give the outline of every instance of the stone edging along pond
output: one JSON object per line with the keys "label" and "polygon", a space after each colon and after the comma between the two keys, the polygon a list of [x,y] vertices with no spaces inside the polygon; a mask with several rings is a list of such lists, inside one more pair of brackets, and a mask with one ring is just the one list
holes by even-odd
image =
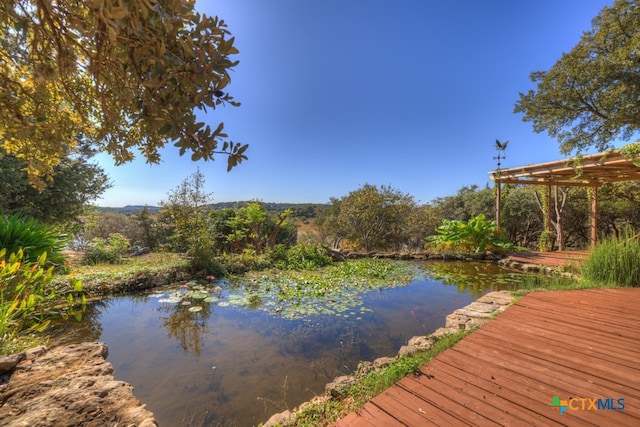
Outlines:
{"label": "stone edging along pond", "polygon": [[261,425],[264,427],[286,426],[295,423],[296,413],[303,410],[311,404],[342,398],[350,387],[361,377],[376,369],[380,369],[389,365],[400,358],[412,355],[420,351],[428,350],[437,339],[445,335],[452,334],[480,326],[497,314],[505,310],[513,302],[514,296],[507,291],[496,291],[485,295],[465,307],[456,310],[446,317],[445,326],[426,336],[417,336],[410,339],[406,345],[402,346],[395,357],[381,357],[371,362],[361,362],[355,375],[340,376],[325,386],[325,394],[317,396],[310,401],[303,403],[291,411],[288,410],[272,415],[266,423]]}

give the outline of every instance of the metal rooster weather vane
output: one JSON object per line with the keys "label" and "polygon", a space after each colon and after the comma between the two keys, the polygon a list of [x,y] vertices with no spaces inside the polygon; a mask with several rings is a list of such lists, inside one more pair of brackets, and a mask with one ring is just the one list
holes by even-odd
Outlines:
{"label": "metal rooster weather vane", "polygon": [[492,158],[497,160],[497,170],[499,171],[501,167],[501,160],[502,160],[506,159],[506,155],[504,153],[509,143],[509,141],[502,142],[502,144],[497,138],[496,141],[496,150],[498,151],[498,155]]}

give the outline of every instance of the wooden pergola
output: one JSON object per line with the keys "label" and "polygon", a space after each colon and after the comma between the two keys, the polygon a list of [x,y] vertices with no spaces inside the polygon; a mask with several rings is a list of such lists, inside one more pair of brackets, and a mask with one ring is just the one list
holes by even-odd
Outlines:
{"label": "wooden pergola", "polygon": [[[490,177],[496,184],[496,223],[500,226],[500,214],[501,184],[540,185],[549,187],[556,186],[564,187],[571,186],[589,187],[593,188],[593,195],[591,207],[591,241],[594,245],[597,240],[597,224],[598,194],[597,189],[605,183],[640,180],[640,168],[633,161],[622,156],[618,150],[613,150],[596,154],[579,156],[568,159],[505,169],[498,169],[490,172]],[[546,213],[548,219],[552,216],[549,208]],[[552,191],[547,191],[549,198]],[[547,208],[552,204],[547,203]]]}

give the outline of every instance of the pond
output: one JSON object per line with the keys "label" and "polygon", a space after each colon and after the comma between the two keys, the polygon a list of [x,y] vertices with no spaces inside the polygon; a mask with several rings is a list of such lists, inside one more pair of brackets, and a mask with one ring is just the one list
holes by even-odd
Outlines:
{"label": "pond", "polygon": [[244,298],[238,283],[216,281],[196,290],[200,293],[183,305],[184,293],[193,291],[184,286],[143,295],[114,297],[89,304],[80,322],[72,321],[56,324],[52,330],[53,344],[61,344],[88,341],[103,341],[109,346],[108,361],[114,365],[116,378],[134,385],[134,393],[155,415],[160,425],[228,425],[249,426],[264,422],[274,413],[289,409],[324,392],[325,385],[337,376],[352,374],[361,360],[370,361],[382,356],[393,356],[413,336],[426,335],[444,325],[446,315],[470,303],[487,292],[517,287],[522,275],[489,263],[424,262],[415,264],[420,273],[406,285],[360,293],[358,302],[336,314],[324,314],[315,310],[305,316],[285,316],[276,309],[262,310],[259,300],[248,304],[232,304]]}

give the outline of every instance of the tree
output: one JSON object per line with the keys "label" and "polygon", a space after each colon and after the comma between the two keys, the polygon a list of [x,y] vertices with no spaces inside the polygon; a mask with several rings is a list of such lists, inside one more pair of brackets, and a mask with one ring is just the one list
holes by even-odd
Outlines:
{"label": "tree", "polygon": [[388,186],[377,186],[366,184],[359,189],[351,192],[346,196],[339,200],[332,199],[332,207],[327,208],[317,223],[325,236],[330,236],[334,243],[346,238],[354,245],[367,251],[402,247],[409,240],[409,219],[415,206],[415,202],[412,196],[400,192]]}
{"label": "tree", "polygon": [[225,91],[230,82],[229,70],[238,63],[229,58],[238,52],[223,20],[194,12],[195,1],[163,0],[131,0],[126,2],[97,0],[85,1],[56,1],[15,0],[0,3],[0,142],[6,152],[24,160],[32,184],[40,186],[53,175],[55,165],[82,140],[111,154],[118,164],[133,160],[135,148],[152,164],[160,161],[159,149],[171,141],[182,155],[189,151],[193,160],[213,160],[216,154],[228,154],[228,171],[246,158],[247,145],[227,141],[222,122],[214,129],[198,120],[196,110],[204,112],[222,105],[240,105]]}
{"label": "tree", "polygon": [[483,213],[487,219],[494,219],[495,215],[495,196],[492,190],[487,187],[483,189],[479,190],[477,185],[463,186],[456,195],[437,198],[432,201],[432,206],[440,212],[441,219],[467,221]]}
{"label": "tree", "polygon": [[181,251],[187,251],[203,238],[208,236],[206,218],[212,199],[211,193],[205,192],[205,178],[199,169],[190,175],[178,186],[169,192],[167,201],[162,201],[160,214],[171,224],[174,232],[170,238],[174,250]]}
{"label": "tree", "polygon": [[593,29],[584,33],[577,45],[568,53],[562,55],[550,70],[533,72],[529,78],[538,86],[525,94],[521,93],[513,111],[524,114],[523,120],[532,122],[534,130],[539,133],[545,131],[560,142],[561,153],[566,154],[593,146],[601,150],[609,148],[612,141],[618,138],[629,140],[640,128],[640,57],[640,7],[636,0],[616,0],[612,7],[605,7],[592,22]]}
{"label": "tree", "polygon": [[6,214],[10,214],[19,212],[34,218],[41,222],[48,224],[70,226],[80,222],[80,218],[84,213],[89,202],[96,199],[111,186],[108,177],[102,168],[88,161],[92,153],[86,151],[70,155],[65,155],[53,169],[55,174],[52,179],[44,183],[44,187],[39,190],[29,185],[29,178],[24,170],[25,162],[13,155],[3,154],[0,147],[0,179],[2,183],[0,187],[0,210]]}

